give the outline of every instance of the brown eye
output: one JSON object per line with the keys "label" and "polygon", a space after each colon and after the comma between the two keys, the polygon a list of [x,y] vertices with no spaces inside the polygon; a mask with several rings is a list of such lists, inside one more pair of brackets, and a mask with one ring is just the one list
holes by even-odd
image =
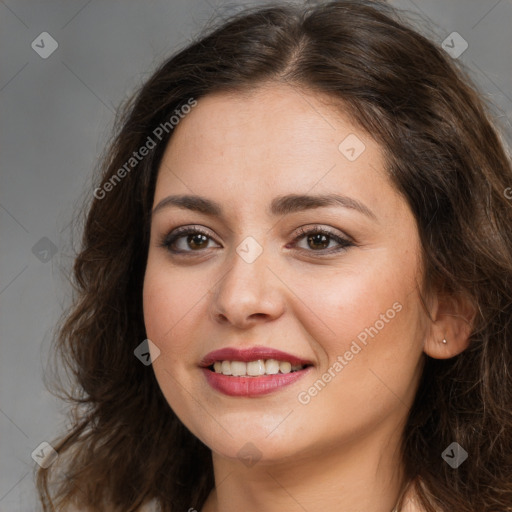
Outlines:
{"label": "brown eye", "polygon": [[214,242],[213,238],[206,232],[199,228],[187,227],[183,227],[175,230],[169,234],[161,241],[160,246],[165,248],[172,253],[184,253],[199,252],[202,250],[207,249],[210,242]]}
{"label": "brown eye", "polygon": [[[301,228],[299,230],[299,235],[295,238],[294,243],[300,251],[319,253],[319,255],[327,255],[345,250],[349,247],[356,245],[349,240],[325,228],[315,226],[309,229]],[[305,239],[305,247],[298,244],[301,239]]]}
{"label": "brown eye", "polygon": [[316,234],[307,236],[307,240],[308,246],[312,249],[326,249],[329,244],[329,236],[322,233],[318,233]]}
{"label": "brown eye", "polygon": [[208,237],[202,234],[191,234],[193,235],[188,235],[186,239],[186,242],[190,248],[200,249],[205,248],[208,244]]}

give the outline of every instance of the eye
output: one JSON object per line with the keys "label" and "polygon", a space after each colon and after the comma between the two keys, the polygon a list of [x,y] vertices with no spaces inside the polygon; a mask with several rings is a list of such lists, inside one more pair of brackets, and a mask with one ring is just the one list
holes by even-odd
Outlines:
{"label": "eye", "polygon": [[[307,229],[303,227],[299,228],[298,233],[290,247],[296,247],[301,239],[305,239],[306,247],[298,247],[299,251],[321,253],[318,255],[325,255],[340,252],[356,244],[349,240],[324,227],[314,226]],[[176,229],[164,237],[159,245],[174,254],[191,253],[195,252],[198,253],[202,250],[210,248],[209,243],[214,241],[209,232],[199,227],[189,226],[185,226]],[[330,245],[334,243],[334,248]],[[289,248],[290,244],[286,246]]]}
{"label": "eye", "polygon": [[[314,226],[309,228],[299,227],[298,234],[292,245],[296,245],[298,240],[305,239],[306,248],[299,248],[301,251],[322,253],[322,255],[335,253],[343,251],[355,244],[349,240],[326,228],[318,226]],[[335,241],[335,246],[328,247]]]}
{"label": "eye", "polygon": [[176,254],[190,252],[198,252],[203,249],[209,248],[208,245],[209,241],[213,241],[210,233],[198,227],[187,226],[178,228],[169,234],[165,236],[159,245],[165,248],[170,252]]}

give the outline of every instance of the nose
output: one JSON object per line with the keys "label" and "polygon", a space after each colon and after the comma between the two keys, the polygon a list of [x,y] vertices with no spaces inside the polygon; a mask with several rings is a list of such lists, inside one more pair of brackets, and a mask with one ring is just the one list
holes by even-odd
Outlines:
{"label": "nose", "polygon": [[271,321],[280,317],[285,309],[285,303],[282,283],[276,276],[276,272],[269,267],[270,260],[264,250],[256,260],[251,262],[245,261],[235,250],[227,264],[229,268],[217,284],[212,290],[210,310],[211,316],[214,322],[232,325],[241,329],[246,328],[258,323]]}

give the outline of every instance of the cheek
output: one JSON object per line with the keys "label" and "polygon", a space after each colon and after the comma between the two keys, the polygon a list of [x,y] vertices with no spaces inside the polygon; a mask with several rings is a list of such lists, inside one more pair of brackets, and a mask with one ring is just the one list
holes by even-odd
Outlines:
{"label": "cheek", "polygon": [[315,274],[295,276],[287,275],[288,282],[293,283],[294,293],[304,301],[301,307],[293,312],[322,347],[332,357],[334,353],[339,354],[347,350],[352,340],[359,338],[364,341],[365,337],[370,337],[366,329],[376,324],[379,331],[389,331],[388,325],[401,323],[399,317],[405,315],[396,313],[401,305],[392,306],[397,302],[403,305],[403,300],[411,291],[410,283],[415,281],[404,273],[398,280],[393,266],[388,262],[389,256],[382,262],[373,257],[373,261],[361,263],[361,256],[357,254],[358,266],[347,263],[344,267],[322,275],[318,270]]}
{"label": "cheek", "polygon": [[[422,318],[411,266],[411,274],[404,271],[399,278],[395,272],[385,275],[382,268],[393,268],[384,266],[372,268],[368,266],[353,275],[347,274],[337,282],[324,287],[324,293],[310,296],[310,300],[321,313],[318,324],[325,323],[333,332],[321,338],[316,338],[326,355],[327,362],[321,370],[321,379],[328,382],[324,391],[323,385],[316,386],[314,382],[308,383],[322,390],[318,393],[311,388],[303,390],[317,402],[314,406],[318,411],[329,410],[333,402],[341,403],[354,420],[379,416],[409,400],[411,385],[416,377],[422,352],[421,341]],[[333,426],[338,421],[332,413]]]}
{"label": "cheek", "polygon": [[[384,408],[390,405],[386,399],[394,400],[394,394],[404,397],[413,380],[422,351],[421,340],[421,308],[418,300],[415,277],[416,267],[412,258],[402,258],[390,252],[383,252],[378,259],[374,254],[356,268],[348,263],[344,268],[329,276],[302,276],[294,281],[294,290],[298,296],[306,298],[305,302],[309,309],[303,305],[293,312],[311,337],[320,366],[319,371],[327,389],[316,394],[316,389],[308,390],[311,385],[323,390],[323,384],[316,385],[318,374],[303,386],[304,400],[314,396],[319,411],[333,400],[347,405],[348,410],[354,405],[354,395],[362,399],[354,406],[363,414],[364,404],[372,404],[370,408],[375,407],[375,400]],[[362,261],[364,255],[358,254],[358,262]],[[353,415],[360,414],[354,409]]]}
{"label": "cheek", "polygon": [[207,289],[202,287],[199,282],[186,272],[176,272],[169,269],[169,263],[159,262],[157,258],[152,259],[149,257],[144,280],[143,295],[143,306],[144,318],[147,336],[159,347],[165,357],[178,357],[184,354],[186,347],[190,353],[190,345],[187,339],[180,335],[180,330],[187,322],[188,317],[193,315],[194,307],[198,306]]}

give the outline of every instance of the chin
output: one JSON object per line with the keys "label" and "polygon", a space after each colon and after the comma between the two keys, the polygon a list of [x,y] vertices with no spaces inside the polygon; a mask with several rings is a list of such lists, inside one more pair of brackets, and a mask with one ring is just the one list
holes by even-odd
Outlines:
{"label": "chin", "polygon": [[[224,430],[222,435],[217,435],[213,436],[209,433],[204,434],[199,432],[195,435],[216,454],[221,457],[232,459],[237,459],[244,463],[248,467],[254,462],[271,464],[294,456],[300,448],[297,444],[293,442],[294,436],[289,432],[283,431],[280,436],[276,436],[275,438],[271,435],[267,437],[267,430],[260,425],[256,425],[252,428],[237,427],[235,431],[227,430],[233,436],[231,437]],[[287,440],[283,444],[283,438]]]}

